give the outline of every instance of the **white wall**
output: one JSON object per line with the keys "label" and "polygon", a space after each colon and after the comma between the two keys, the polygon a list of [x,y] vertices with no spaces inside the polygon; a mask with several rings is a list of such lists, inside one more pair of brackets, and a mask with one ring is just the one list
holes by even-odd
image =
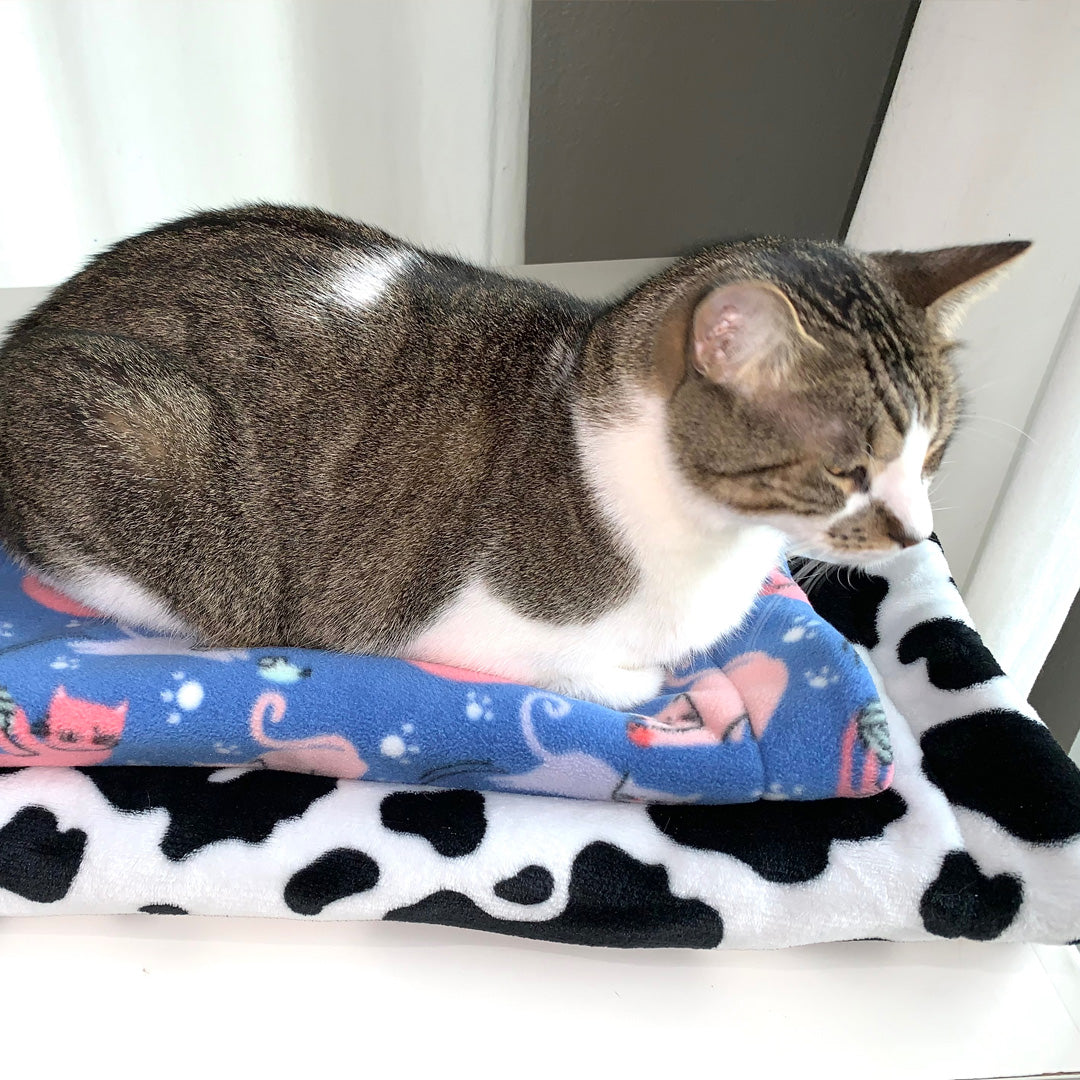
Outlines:
{"label": "white wall", "polygon": [[[1040,387],[1080,287],[1080,211],[1080,5],[1070,0],[923,0],[849,236],[856,247],[933,247],[1014,237],[1034,239],[1035,246],[999,290],[974,308],[960,335],[969,344],[960,356],[974,415],[965,423],[935,496],[944,509],[937,515],[937,526],[961,585],[974,583],[981,550],[1005,480]],[[990,594],[976,613],[997,648],[1005,650]],[[1020,591],[1030,566],[1017,561],[1008,569]]]}
{"label": "white wall", "polygon": [[0,114],[4,160],[0,175],[0,288],[56,284],[107,243],[189,210],[258,199],[314,204],[383,226],[426,244],[485,261],[522,262],[528,105],[529,7],[523,0],[212,0],[4,0],[0,5]]}

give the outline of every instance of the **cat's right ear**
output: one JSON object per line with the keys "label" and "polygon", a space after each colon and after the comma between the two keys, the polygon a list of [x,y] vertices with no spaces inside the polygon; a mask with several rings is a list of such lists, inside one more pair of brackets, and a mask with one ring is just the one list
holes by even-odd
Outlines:
{"label": "cat's right ear", "polygon": [[1017,241],[961,246],[931,251],[913,252],[898,251],[877,253],[871,256],[884,271],[901,296],[909,303],[924,310],[947,333],[954,331],[970,303],[988,289],[994,286],[1008,267],[1031,247],[1031,241]]}
{"label": "cat's right ear", "polygon": [[745,281],[717,287],[706,294],[696,307],[693,318],[692,363],[696,370],[711,381],[747,395],[780,388],[803,346],[821,347],[806,333],[790,300],[779,288],[765,281]]}

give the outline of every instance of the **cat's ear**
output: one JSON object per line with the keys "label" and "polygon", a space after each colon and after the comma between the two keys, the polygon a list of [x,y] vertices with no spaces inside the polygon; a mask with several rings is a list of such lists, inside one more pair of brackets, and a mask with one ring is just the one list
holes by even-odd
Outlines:
{"label": "cat's ear", "polygon": [[744,393],[779,388],[804,346],[820,347],[805,331],[790,300],[779,288],[765,281],[744,281],[713,288],[698,304],[693,316],[692,361],[695,368],[709,380]]}
{"label": "cat's ear", "polygon": [[951,332],[960,321],[968,305],[982,293],[992,287],[1012,263],[1030,248],[1031,241],[1010,241],[998,243],[954,247],[926,252],[888,252],[875,254],[872,258],[883,268],[887,276],[902,297],[914,306],[922,308],[947,332]]}

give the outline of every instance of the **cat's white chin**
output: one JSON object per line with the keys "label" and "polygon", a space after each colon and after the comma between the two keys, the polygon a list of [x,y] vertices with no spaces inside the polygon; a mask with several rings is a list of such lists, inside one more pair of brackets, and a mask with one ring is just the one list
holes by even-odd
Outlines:
{"label": "cat's white chin", "polygon": [[894,550],[881,552],[838,552],[812,546],[793,544],[786,553],[790,556],[812,559],[819,562],[834,566],[870,570],[888,563],[905,549],[898,545]]}

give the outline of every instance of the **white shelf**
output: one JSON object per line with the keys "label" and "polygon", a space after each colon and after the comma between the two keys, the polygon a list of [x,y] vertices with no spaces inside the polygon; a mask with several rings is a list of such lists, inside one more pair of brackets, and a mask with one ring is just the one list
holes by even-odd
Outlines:
{"label": "white shelf", "polygon": [[1031,1075],[1080,1069],[1080,958],[1075,949],[951,942],[908,944],[857,942],[765,953],[588,950],[435,927],[135,916],[11,920],[0,925],[0,978],[6,990],[4,1060],[7,1075],[82,1075],[88,1054],[107,1056],[119,1078],[137,1064],[156,1077],[394,1075],[432,1074],[513,1077],[774,1077],[972,1078]]}

